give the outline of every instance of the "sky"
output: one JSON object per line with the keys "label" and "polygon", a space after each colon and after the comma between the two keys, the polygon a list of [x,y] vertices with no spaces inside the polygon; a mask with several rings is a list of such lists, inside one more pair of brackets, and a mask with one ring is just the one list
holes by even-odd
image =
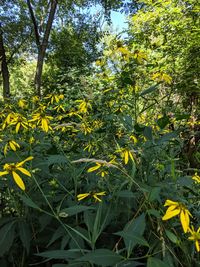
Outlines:
{"label": "sky", "polygon": [[[111,15],[112,27],[114,31],[118,33],[119,32],[123,31],[123,29],[127,29],[126,19],[126,15],[123,13],[118,12],[114,11],[111,11]],[[92,6],[90,9],[91,14],[94,15],[97,13],[102,11],[102,7],[99,5],[95,5],[97,6]],[[105,24],[104,24],[105,26],[107,25]]]}
{"label": "sky", "polygon": [[126,17],[124,13],[123,13],[112,11],[111,14],[111,18],[113,25],[114,30],[116,30],[117,32],[124,31],[122,30],[127,28]]}

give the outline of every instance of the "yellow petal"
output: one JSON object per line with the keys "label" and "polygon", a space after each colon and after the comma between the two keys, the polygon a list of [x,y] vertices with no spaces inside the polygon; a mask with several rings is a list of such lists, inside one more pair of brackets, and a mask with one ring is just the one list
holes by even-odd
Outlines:
{"label": "yellow petal", "polygon": [[97,165],[92,167],[87,170],[87,172],[92,172],[100,168],[101,166],[101,164],[97,164]]}
{"label": "yellow petal", "polygon": [[100,202],[101,202],[103,201],[99,198],[98,198],[96,194],[93,194],[93,198],[96,198],[94,199]]}
{"label": "yellow petal", "polygon": [[85,194],[81,194],[77,195],[77,197],[78,201],[79,201],[89,196],[91,194],[89,193],[83,193]]}
{"label": "yellow petal", "polygon": [[175,209],[175,210],[167,212],[166,213],[162,218],[162,220],[167,220],[179,214],[180,212],[180,210],[179,209]]}
{"label": "yellow petal", "polygon": [[4,148],[4,155],[8,154],[7,153],[8,144],[6,144]]}
{"label": "yellow petal", "polygon": [[16,166],[17,168],[22,166],[24,163],[33,159],[33,156],[30,156],[23,161],[16,164]]}
{"label": "yellow petal", "polygon": [[42,129],[46,132],[48,132],[48,128],[49,130],[47,119],[43,118],[42,119]]}
{"label": "yellow petal", "polygon": [[180,219],[184,232],[184,233],[188,232],[189,228],[189,221],[190,221],[188,213],[184,210],[182,210],[180,214]]}
{"label": "yellow petal", "polygon": [[16,147],[13,141],[9,141],[10,148],[14,151],[16,151]]}
{"label": "yellow petal", "polygon": [[23,181],[19,175],[15,172],[13,171],[12,173],[14,180],[16,183],[20,188],[21,189],[24,191],[25,190],[25,186]]}
{"label": "yellow petal", "polygon": [[1,171],[0,174],[0,176],[2,176],[10,173],[7,171]]}
{"label": "yellow petal", "polygon": [[101,196],[106,195],[106,194],[105,190],[104,192],[95,193],[95,195],[97,195]]}
{"label": "yellow petal", "polygon": [[134,159],[132,154],[129,150],[129,155],[132,161],[134,161]]}
{"label": "yellow petal", "polygon": [[166,212],[169,212],[174,210],[178,208],[177,205],[172,205],[170,206],[169,206]]}
{"label": "yellow petal", "polygon": [[31,177],[31,173],[27,170],[21,167],[20,167],[16,169],[22,172],[22,173],[30,177]]}
{"label": "yellow petal", "polygon": [[164,206],[168,206],[175,205],[176,205],[176,206],[180,203],[176,202],[170,200],[166,200],[165,204],[164,205]]}
{"label": "yellow petal", "polygon": [[16,132],[17,134],[20,128],[20,123],[17,123],[16,128]]}
{"label": "yellow petal", "polygon": [[124,153],[124,160],[125,164],[127,164],[129,159],[129,151],[126,150]]}

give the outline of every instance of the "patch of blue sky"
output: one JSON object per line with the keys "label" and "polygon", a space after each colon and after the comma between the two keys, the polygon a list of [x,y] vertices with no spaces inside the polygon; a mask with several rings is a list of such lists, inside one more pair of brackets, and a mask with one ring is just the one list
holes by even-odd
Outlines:
{"label": "patch of blue sky", "polygon": [[[103,20],[103,25],[102,27],[106,29],[110,28],[111,31],[117,33],[119,33],[127,29],[128,27],[127,21],[127,17],[125,13],[121,13],[120,11],[111,11],[111,25],[109,26],[106,21],[104,17]],[[94,16],[98,14],[98,15],[103,13],[103,9],[100,5],[96,5],[89,8],[89,12]]]}

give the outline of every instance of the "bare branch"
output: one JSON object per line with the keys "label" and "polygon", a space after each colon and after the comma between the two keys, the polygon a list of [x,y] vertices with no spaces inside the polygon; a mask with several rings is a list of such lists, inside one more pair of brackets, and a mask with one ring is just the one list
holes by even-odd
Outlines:
{"label": "bare branch", "polygon": [[118,168],[117,166],[108,162],[104,160],[99,160],[94,158],[88,159],[90,158],[83,158],[79,159],[71,162],[73,163],[77,163],[88,162],[99,163],[104,165],[108,167]]}

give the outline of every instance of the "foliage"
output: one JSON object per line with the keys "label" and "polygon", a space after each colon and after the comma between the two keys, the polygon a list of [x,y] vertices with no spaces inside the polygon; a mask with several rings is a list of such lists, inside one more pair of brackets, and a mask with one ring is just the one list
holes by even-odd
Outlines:
{"label": "foliage", "polygon": [[173,91],[180,93],[185,96],[184,107],[186,110],[186,106],[191,111],[194,105],[194,100],[190,99],[196,98],[200,91],[199,84],[199,34],[200,18],[199,20],[200,4],[196,1],[171,1],[142,1],[146,4],[132,17],[130,22],[132,26],[131,33],[136,43],[141,44],[144,49],[148,51],[153,67],[151,67],[151,71],[155,73],[159,71],[163,71],[169,73],[173,79]]}
{"label": "foliage", "polygon": [[[24,267],[29,265],[61,267],[68,266],[86,267],[107,266],[187,267],[199,266],[200,222],[199,204],[200,182],[200,171],[199,140],[200,123],[197,112],[199,108],[196,101],[192,110],[183,105],[186,98],[183,83],[187,72],[183,66],[189,51],[189,44],[194,45],[196,33],[189,33],[191,38],[185,46],[179,39],[192,21],[187,17],[181,25],[176,24],[175,30],[180,27],[175,35],[171,35],[174,22],[185,10],[186,2],[166,1],[143,1],[141,8],[130,20],[129,36],[123,39],[118,35],[105,34],[102,38],[97,50],[85,49],[84,45],[77,46],[79,26],[65,27],[53,33],[44,73],[46,93],[40,98],[31,94],[29,85],[33,62],[25,59],[20,56],[11,76],[11,82],[26,88],[26,93],[2,100],[0,107],[0,182],[1,190],[0,237],[0,266],[14,265]],[[72,50],[80,56],[70,58],[67,65],[61,54],[68,55],[67,48],[63,47],[65,40],[75,44]],[[160,44],[156,47],[151,44],[151,37],[157,33]],[[83,26],[82,45],[86,39],[89,43],[88,33]],[[190,83],[196,74],[197,65],[191,71]],[[191,95],[199,88],[190,86],[188,90]],[[166,43],[161,42],[164,35],[168,36]],[[82,56],[86,58],[79,70]],[[23,83],[17,81],[20,76]],[[191,7],[196,2],[190,1]]]}

